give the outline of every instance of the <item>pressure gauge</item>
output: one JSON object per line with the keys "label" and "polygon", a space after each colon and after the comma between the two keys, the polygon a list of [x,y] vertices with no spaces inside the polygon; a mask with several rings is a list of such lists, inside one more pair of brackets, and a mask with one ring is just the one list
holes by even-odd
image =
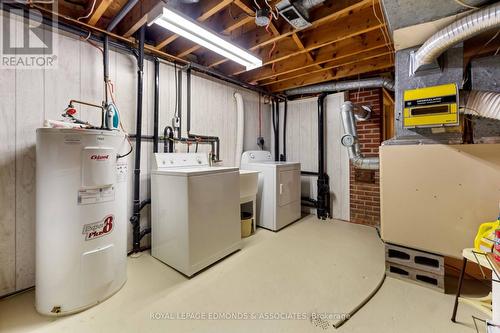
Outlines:
{"label": "pressure gauge", "polygon": [[345,134],[341,139],[341,144],[346,147],[350,147],[353,146],[354,142],[355,141],[353,136],[349,134]]}

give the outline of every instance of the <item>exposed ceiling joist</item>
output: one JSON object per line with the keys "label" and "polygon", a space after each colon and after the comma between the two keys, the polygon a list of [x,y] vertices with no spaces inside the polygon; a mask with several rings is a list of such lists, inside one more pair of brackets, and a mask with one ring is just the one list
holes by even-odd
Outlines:
{"label": "exposed ceiling joist", "polygon": [[113,2],[113,0],[100,0],[95,10],[88,21],[88,24],[93,25],[95,25]]}
{"label": "exposed ceiling joist", "polygon": [[[279,45],[280,52],[275,54],[271,52],[274,46],[273,44],[259,49],[259,51],[255,54],[263,60],[263,66],[270,65],[278,62],[287,61],[291,58],[295,57],[300,54],[309,52],[343,40],[350,39],[361,34],[376,30],[380,31],[383,26],[374,16],[372,7],[368,7],[357,11],[353,11],[351,15],[342,18],[336,21],[337,28],[332,30],[331,26],[324,26],[310,32],[304,40],[304,48],[302,49],[287,47],[286,43],[289,43],[289,39],[283,40]],[[221,69],[225,72],[235,75],[241,74],[245,72],[244,68],[237,64],[231,63]]]}
{"label": "exposed ceiling joist", "polygon": [[333,60],[340,59],[362,53],[377,48],[385,46],[384,40],[380,31],[376,30],[361,34],[348,39],[345,39],[328,45],[319,49],[314,56],[315,60],[311,61],[306,55],[300,54],[286,61],[275,64],[274,70],[271,66],[264,67],[257,70],[249,71],[241,74],[239,79],[252,83],[265,80],[292,72],[317,66]]}
{"label": "exposed ceiling joist", "polygon": [[[379,0],[363,0],[353,3],[353,1],[336,1],[331,8],[319,8],[325,11],[324,13],[320,13],[319,18],[313,21],[311,27],[303,30],[300,32],[305,32],[316,28],[320,26],[334,21],[349,15],[351,11],[371,6],[373,2],[378,3]],[[235,43],[251,51],[254,51],[265,46],[269,45],[291,36],[292,34],[298,31],[291,26],[287,24],[278,36],[270,36],[265,29],[257,29],[242,36],[235,41]],[[206,65],[209,67],[217,66],[228,61],[229,60],[216,55],[213,55],[206,59]],[[346,7],[341,7],[346,3],[351,4]]]}
{"label": "exposed ceiling joist", "polygon": [[326,70],[322,72],[311,75],[293,79],[268,86],[271,92],[278,92],[297,87],[309,85],[326,81],[330,81],[374,71],[385,69],[390,69],[394,66],[393,57],[389,54],[376,59],[371,59],[359,62],[353,64],[345,65],[332,69]]}
{"label": "exposed ceiling joist", "polygon": [[336,60],[325,63],[323,67],[315,70],[311,69],[307,69],[294,72],[284,75],[278,78],[265,81],[260,83],[261,86],[265,86],[301,77],[325,71],[334,69],[339,67],[377,58],[391,54],[391,51],[385,47],[380,48],[365,52],[363,54],[351,56],[340,60]]}

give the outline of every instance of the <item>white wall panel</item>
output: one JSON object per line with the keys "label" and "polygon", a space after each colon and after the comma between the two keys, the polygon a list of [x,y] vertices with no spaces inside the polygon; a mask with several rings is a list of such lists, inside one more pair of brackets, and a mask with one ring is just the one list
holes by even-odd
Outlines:
{"label": "white wall panel", "polygon": [[2,69],[1,72],[2,79],[0,81],[0,186],[0,283],[0,295],[15,291],[15,278],[16,270],[15,266],[16,252],[16,230],[15,192],[16,186],[15,182],[16,162],[15,142],[16,138],[15,131],[16,114],[15,95],[16,71],[12,70]]}
{"label": "white wall panel", "polygon": [[[1,70],[0,91],[0,139],[2,143],[0,147],[0,223],[0,295],[34,285],[35,248],[35,128],[42,126],[44,119],[59,119],[71,98],[101,104],[104,97],[102,52],[89,44],[68,34],[60,34],[58,40],[58,68],[39,70]],[[221,140],[221,156],[224,165],[235,165],[236,125],[236,109],[233,93],[238,90],[242,93],[245,105],[245,127],[244,150],[257,149],[256,140],[258,133],[258,94],[216,80],[198,76],[193,71],[192,84],[192,133],[219,136]],[[136,133],[137,66],[134,56],[120,53],[112,49],[110,53],[110,76],[114,86],[114,93],[123,124],[128,133]],[[171,64],[160,63],[160,135],[163,135],[163,128],[171,123],[175,108],[174,68]],[[143,121],[143,134],[153,135],[154,79],[154,63],[146,60],[144,70]],[[150,196],[150,171],[152,160],[152,141],[143,141],[141,167],[141,201]],[[79,111],[78,117],[99,126],[101,119],[99,110],[90,107],[75,105]],[[128,216],[132,214],[134,152],[128,156]],[[269,105],[262,104],[262,132],[269,150],[271,129]],[[186,80],[184,75],[182,112],[184,136],[186,133]],[[149,224],[149,206],[142,211],[141,223],[143,228]],[[129,221],[128,243],[131,247],[131,227]],[[185,145],[178,144],[176,150],[185,151]],[[147,245],[150,239],[146,236],[142,245]],[[122,154],[129,148],[125,145]]]}
{"label": "white wall panel", "polygon": [[[340,107],[344,100],[344,93],[328,95],[325,102],[326,108],[325,139],[326,159],[326,171],[330,178],[330,186],[332,210],[332,217],[338,219],[349,220],[349,161],[347,151],[339,144],[343,133],[340,116]],[[300,161],[302,171],[318,172],[318,121],[317,98],[310,98],[288,102],[287,133],[287,161]],[[302,176],[302,195],[315,199],[317,194],[316,176]],[[280,103],[280,130],[281,134],[280,141],[281,152],[283,152],[282,132],[283,128],[283,111],[284,105]]]}

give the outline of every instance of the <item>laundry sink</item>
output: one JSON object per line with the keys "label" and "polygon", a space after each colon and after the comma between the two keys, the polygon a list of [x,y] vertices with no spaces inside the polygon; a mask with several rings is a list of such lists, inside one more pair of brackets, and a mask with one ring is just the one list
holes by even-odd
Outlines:
{"label": "laundry sink", "polygon": [[250,199],[255,196],[256,196],[258,187],[258,177],[259,171],[247,170],[240,170],[240,200],[246,198]]}

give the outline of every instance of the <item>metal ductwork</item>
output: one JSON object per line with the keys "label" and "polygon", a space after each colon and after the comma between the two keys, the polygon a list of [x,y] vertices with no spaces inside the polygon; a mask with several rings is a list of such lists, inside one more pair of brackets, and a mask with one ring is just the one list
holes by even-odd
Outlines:
{"label": "metal ductwork", "polygon": [[422,66],[431,64],[442,54],[448,49],[455,45],[468,39],[484,31],[495,28],[500,26],[500,1],[498,3],[488,6],[458,20],[430,37],[417,51],[411,54],[410,63],[410,75],[414,75]]}
{"label": "metal ductwork", "polygon": [[361,89],[366,88],[385,88],[391,91],[394,91],[394,81],[390,79],[386,78],[378,77],[380,78],[372,78],[368,79],[325,83],[297,88],[285,91],[285,94],[289,96],[294,95],[316,94],[324,92],[331,92],[353,90]]}
{"label": "metal ductwork", "polygon": [[325,0],[301,0],[303,1],[299,1],[299,5],[303,8],[309,10],[315,7],[323,4]]}
{"label": "metal ductwork", "polygon": [[341,117],[345,135],[342,137],[341,142],[348,150],[350,159],[356,168],[374,170],[379,169],[379,157],[364,157],[361,151],[356,126],[356,119],[363,120],[369,119],[372,110],[365,106],[362,107],[354,105],[350,100],[343,103],[341,110]]}
{"label": "metal ductwork", "polygon": [[472,90],[466,98],[465,114],[469,114],[475,116],[483,117],[487,118],[500,120],[500,93],[492,92],[480,91],[476,91]]}

